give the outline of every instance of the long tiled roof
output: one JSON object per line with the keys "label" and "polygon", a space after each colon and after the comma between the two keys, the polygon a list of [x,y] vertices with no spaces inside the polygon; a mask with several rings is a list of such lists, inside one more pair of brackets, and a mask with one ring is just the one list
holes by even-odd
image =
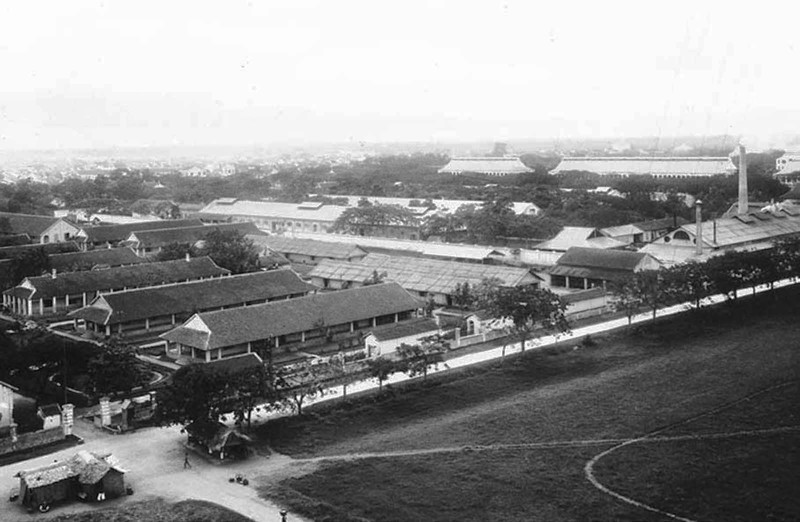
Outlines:
{"label": "long tiled roof", "polygon": [[647,255],[639,252],[573,247],[568,250],[557,262],[556,266],[574,266],[600,268],[614,270],[632,271],[638,267],[641,262],[647,258]]}
{"label": "long tiled roof", "polygon": [[70,313],[71,317],[82,318],[103,325],[114,324],[176,314],[181,314],[239,305],[287,297],[298,294],[306,294],[317,289],[312,285],[304,282],[291,270],[272,270],[212,279],[131,290],[98,296],[90,305]]}
{"label": "long tiled roof", "polygon": [[33,215],[4,212],[0,212],[0,219],[7,218],[12,234],[26,234],[32,237],[37,237],[61,219],[50,216]]}
{"label": "long tiled roof", "polygon": [[248,236],[258,247],[265,247],[282,255],[293,254],[312,256],[321,258],[342,259],[349,259],[366,255],[366,251],[356,245],[336,242],[322,241],[282,236]]}
{"label": "long tiled roof", "polygon": [[83,233],[87,238],[87,242],[91,243],[118,242],[127,239],[132,232],[168,228],[174,228],[194,226],[200,226],[203,224],[200,220],[194,219],[181,219],[179,220],[160,220],[138,223],[114,225],[106,225],[87,227],[83,227]]}
{"label": "long tiled roof", "polygon": [[41,250],[48,255],[71,252],[76,252],[80,249],[75,242],[65,242],[41,244],[18,245],[14,246],[0,247],[0,259],[4,259],[13,258],[31,251]]}
{"label": "long tiled roof", "polygon": [[81,252],[54,254],[49,256],[50,267],[60,272],[90,270],[94,267],[99,266],[115,267],[118,266],[138,264],[147,262],[147,260],[138,256],[130,248],[124,247],[119,248],[105,248]]}
{"label": "long tiled roof", "polygon": [[[460,208],[471,205],[479,208],[483,205],[483,201],[477,200],[433,199],[419,198],[383,197],[351,195],[333,195],[330,197],[341,198],[347,198],[349,206],[357,206],[361,199],[365,199],[374,204],[395,205],[406,207],[410,207],[410,202],[415,201],[426,204],[429,201],[436,206],[435,212],[453,213]],[[525,214],[540,210],[534,203],[522,202],[512,202],[513,210],[516,214]]]}
{"label": "long tiled roof", "polygon": [[[710,246],[721,247],[767,240],[800,233],[800,207],[785,204],[781,206],[776,206],[775,211],[757,212],[751,212],[742,217],[736,216],[703,223],[703,242]],[[696,225],[687,223],[680,228],[693,236],[696,231]]]}
{"label": "long tiled roof", "polygon": [[642,175],[665,176],[709,176],[730,174],[736,171],[736,167],[728,157],[565,157],[550,174],[557,174],[569,171],[584,171],[596,173],[602,175]]}
{"label": "long tiled roof", "polygon": [[34,299],[41,299],[116,289],[141,287],[159,285],[180,281],[225,275],[231,274],[228,270],[218,267],[208,256],[191,259],[142,264],[104,269],[59,274],[54,278],[49,275],[26,278],[19,286],[5,292],[12,296]]}
{"label": "long tiled roof", "polygon": [[136,244],[139,248],[143,247],[154,248],[166,246],[172,243],[187,244],[193,244],[203,239],[210,233],[216,231],[229,231],[234,230],[239,232],[244,235],[251,234],[262,234],[252,222],[245,222],[241,223],[227,223],[189,227],[162,229],[132,232],[127,241]]}
{"label": "long tiled roof", "polygon": [[400,256],[390,256],[379,254],[370,254],[361,260],[350,262],[334,260],[323,260],[310,272],[309,277],[361,283],[374,275],[386,272],[386,280],[395,282],[408,290],[446,294],[451,294],[457,284],[467,282],[472,286],[479,284],[486,279],[498,278],[503,286],[516,286],[536,283],[536,278],[527,268],[479,264]]}
{"label": "long tiled roof", "polygon": [[393,282],[339,291],[314,294],[308,296],[241,308],[196,314],[181,326],[160,336],[167,340],[207,350],[263,340],[273,336],[279,336],[313,330],[321,325],[333,326],[380,316],[415,310],[423,306],[422,302]]}
{"label": "long tiled roof", "polygon": [[447,165],[438,170],[441,173],[449,173],[456,174],[465,172],[470,173],[503,174],[518,174],[533,171],[526,166],[517,157],[457,157],[451,159]]}
{"label": "long tiled roof", "polygon": [[260,201],[234,200],[223,198],[212,202],[200,211],[203,214],[238,216],[259,219],[313,220],[332,223],[348,208],[344,206],[330,205],[322,205],[314,208],[295,203],[288,203]]}

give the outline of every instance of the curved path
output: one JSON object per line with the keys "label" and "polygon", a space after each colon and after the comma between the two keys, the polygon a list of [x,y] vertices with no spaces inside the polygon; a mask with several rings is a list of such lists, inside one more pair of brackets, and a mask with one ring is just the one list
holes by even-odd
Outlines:
{"label": "curved path", "polygon": [[623,441],[596,455],[585,464],[584,471],[587,480],[596,488],[602,492],[630,505],[676,520],[684,522],[697,522],[696,520],[680,516],[626,496],[604,485],[597,479],[594,468],[600,460],[624,447],[639,443],[675,440],[695,440],[752,435],[761,435],[773,433],[782,433],[798,430],[797,426],[760,430],[753,430],[741,432],[733,432],[726,434],[688,435],[673,437],[655,437],[658,435],[676,427],[685,425],[697,420],[725,411],[751,399],[798,382],[796,379],[763,389],[709,411],[694,416],[651,432],[640,437]]}

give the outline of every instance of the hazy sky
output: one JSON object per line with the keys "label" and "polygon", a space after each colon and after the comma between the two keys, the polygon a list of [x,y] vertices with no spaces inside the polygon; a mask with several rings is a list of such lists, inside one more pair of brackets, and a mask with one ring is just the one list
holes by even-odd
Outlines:
{"label": "hazy sky", "polygon": [[449,140],[733,133],[767,137],[796,131],[800,116],[798,9],[794,3],[747,2],[748,8],[736,7],[737,2],[459,1],[177,1],[3,0],[0,4],[0,149],[180,144],[266,144],[271,142]]}

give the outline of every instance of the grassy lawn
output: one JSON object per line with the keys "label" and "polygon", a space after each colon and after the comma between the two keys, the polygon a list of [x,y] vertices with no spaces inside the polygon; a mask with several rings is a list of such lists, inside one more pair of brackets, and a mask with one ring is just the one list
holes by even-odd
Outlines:
{"label": "grassy lawn", "polygon": [[188,500],[175,503],[169,503],[159,499],[145,502],[126,503],[122,506],[95,510],[78,514],[64,515],[49,519],[53,522],[182,522],[190,521],[195,522],[253,522],[250,519],[216,504],[204,501]]}
{"label": "grassy lawn", "polygon": [[[264,426],[259,437],[277,450],[298,457],[461,446],[634,437],[676,423],[775,384],[800,378],[799,324],[796,319],[800,306],[797,291],[781,291],[776,297],[771,295],[699,313],[691,313],[628,331],[596,336],[597,346],[573,351],[571,346],[534,351],[507,361],[502,368],[495,364],[461,371],[383,398],[319,407],[302,419],[286,419]],[[329,462],[299,469],[295,474],[275,478],[261,493],[314,516],[314,520],[453,520],[664,520],[623,504],[594,489],[582,476],[585,462],[608,445],[581,448],[499,450]],[[684,505],[703,520],[796,520],[789,502],[794,484],[788,477],[800,475],[800,460],[794,456],[765,491],[749,493],[748,483],[758,481],[775,465],[774,450],[783,451],[779,436],[759,439],[669,443],[650,456],[657,444],[627,447],[601,461],[600,476],[634,489],[632,495],[667,503],[663,506]],[[796,399],[799,388],[794,385],[741,404],[732,409],[670,430],[668,434],[724,431],[798,424],[800,413]],[[749,511],[737,504],[738,519],[727,518],[729,512],[712,507],[735,497],[753,508]],[[681,469],[690,469],[695,480],[689,489],[680,485]],[[751,474],[732,472],[738,456]],[[685,454],[664,449],[680,445]],[[764,518],[769,508],[781,516]],[[715,444],[729,451],[711,452]],[[704,485],[723,474],[712,487]]]}

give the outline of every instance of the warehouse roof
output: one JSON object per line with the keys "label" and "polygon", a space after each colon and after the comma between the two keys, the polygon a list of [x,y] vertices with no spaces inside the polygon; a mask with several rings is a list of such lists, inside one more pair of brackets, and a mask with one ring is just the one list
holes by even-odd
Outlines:
{"label": "warehouse roof", "polygon": [[242,308],[196,314],[179,327],[160,336],[164,339],[206,350],[258,341],[272,337],[313,330],[323,325],[333,326],[380,316],[416,310],[424,304],[395,283],[385,283],[341,291],[313,294],[308,296]]}
{"label": "warehouse roof", "polygon": [[646,259],[649,255],[643,253],[637,252],[617,250],[611,250],[577,247],[570,248],[557,262],[555,266],[578,266],[631,271],[637,268],[642,261]]}
{"label": "warehouse roof", "polygon": [[316,290],[314,286],[304,282],[291,270],[272,270],[219,278],[124,291],[99,296],[88,306],[70,313],[70,317],[81,318],[99,324],[106,325],[135,321],[151,318],[238,305],[288,297],[292,295],[303,294]]}
{"label": "warehouse roof", "polygon": [[454,174],[465,173],[506,174],[518,174],[533,171],[521,162],[518,157],[457,157],[451,159],[449,163],[437,172]]}
{"label": "warehouse roof", "polygon": [[569,171],[582,171],[591,172],[603,175],[642,175],[665,176],[708,176],[732,174],[737,170],[729,157],[564,157],[558,166],[550,174],[557,174]]}
{"label": "warehouse roof", "polygon": [[226,275],[230,274],[229,270],[218,267],[209,257],[200,257],[187,260],[181,260],[150,263],[96,270],[56,274],[56,278],[50,275],[25,278],[18,286],[3,293],[27,299],[42,299],[117,289],[151,286],[187,280]]}
{"label": "warehouse roof", "polygon": [[390,256],[379,254],[370,254],[358,261],[348,262],[336,260],[323,260],[309,273],[310,277],[360,283],[372,277],[374,273],[386,273],[386,280],[396,282],[404,288],[420,292],[451,294],[457,284],[467,282],[473,286],[487,279],[498,279],[503,286],[518,286],[536,283],[537,279],[527,268],[496,265],[489,265],[402,256]]}
{"label": "warehouse roof", "polygon": [[542,250],[566,251],[570,248],[575,247],[600,248],[607,249],[625,247],[625,243],[606,236],[600,230],[590,227],[574,227],[566,226],[553,238],[537,245],[535,249]]}
{"label": "warehouse roof", "polygon": [[263,219],[294,219],[323,221],[332,223],[348,208],[344,206],[324,205],[313,208],[294,203],[287,203],[268,201],[256,201],[240,200],[232,198],[222,198],[213,201],[200,211],[203,215],[229,215],[242,216]]}
{"label": "warehouse roof", "polygon": [[260,236],[248,236],[257,246],[266,247],[271,250],[283,254],[295,254],[311,256],[322,258],[341,259],[351,259],[355,257],[363,257],[368,253],[357,245],[337,242],[322,241],[290,237],[278,236],[271,236],[267,237],[262,235]]}

